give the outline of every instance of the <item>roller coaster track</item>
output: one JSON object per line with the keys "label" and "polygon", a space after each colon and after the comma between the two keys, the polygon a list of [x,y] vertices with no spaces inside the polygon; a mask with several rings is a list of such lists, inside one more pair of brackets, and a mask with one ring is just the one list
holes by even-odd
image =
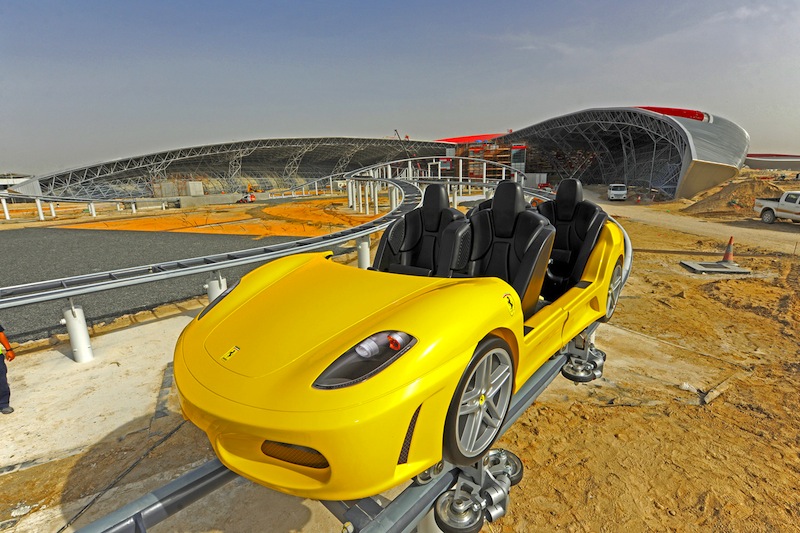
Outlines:
{"label": "roller coaster track", "polygon": [[0,288],[0,309],[54,300],[200,273],[216,271],[228,268],[271,260],[292,254],[331,248],[379,231],[418,206],[421,200],[421,192],[417,186],[406,180],[393,179],[380,181],[399,188],[403,198],[396,209],[376,219],[356,227],[321,236],[262,247],[120,269]]}
{"label": "roller coaster track", "polygon": [[[345,180],[375,180],[400,189],[402,195],[397,207],[381,217],[360,226],[328,235],[263,247],[66,278],[0,288],[0,309],[48,301],[198,273],[218,271],[227,268],[265,261],[292,254],[328,248],[361,238],[381,230],[419,205],[422,197],[420,189],[409,179],[383,179],[364,176],[367,172],[392,163],[384,163],[346,174]],[[120,532],[141,533],[192,503],[216,490],[238,476],[217,460],[213,460],[83,528],[82,532]],[[425,485],[412,484],[387,505],[382,506],[372,497],[357,501],[321,502],[345,525],[343,530],[355,533],[410,533],[417,527],[431,508],[437,497],[453,485],[459,474],[459,468],[446,463],[443,472]],[[567,359],[565,353],[559,352],[543,365],[513,397],[507,416],[500,431],[501,436],[547,387],[558,374]],[[496,187],[496,182],[464,182],[459,178],[449,180],[420,177],[416,180],[425,183],[449,181],[452,186]],[[626,232],[622,229],[625,241],[624,283],[630,272],[633,250]],[[540,190],[523,189],[526,195],[546,199]],[[393,163],[411,163],[413,158]],[[594,331],[596,323],[586,331]]]}

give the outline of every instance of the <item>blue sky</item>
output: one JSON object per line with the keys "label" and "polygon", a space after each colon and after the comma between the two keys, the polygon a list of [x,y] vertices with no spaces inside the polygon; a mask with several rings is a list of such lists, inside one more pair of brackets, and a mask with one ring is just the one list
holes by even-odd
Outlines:
{"label": "blue sky", "polygon": [[320,136],[392,136],[396,130],[417,140],[518,129],[552,117],[592,107],[651,105],[698,109],[733,120],[750,132],[752,152],[800,153],[800,1],[749,2],[735,0],[499,2],[451,2],[145,1],[132,2],[3,0],[0,4],[0,172],[44,173],[112,159],[201,144],[260,138]]}

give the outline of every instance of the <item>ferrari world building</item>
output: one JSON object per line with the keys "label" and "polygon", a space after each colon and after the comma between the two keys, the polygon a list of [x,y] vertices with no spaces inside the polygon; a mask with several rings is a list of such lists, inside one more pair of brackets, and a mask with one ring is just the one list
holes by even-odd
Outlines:
{"label": "ferrari world building", "polygon": [[307,138],[255,140],[186,148],[118,160],[34,177],[13,188],[19,193],[60,198],[107,199],[177,196],[185,193],[182,184],[201,181],[205,194],[291,188],[312,180],[340,174],[370,165],[416,157],[446,157],[473,150],[480,144],[481,154],[501,151],[504,146],[513,157],[507,163],[527,173],[545,177],[551,184],[572,176],[588,184],[620,183],[648,190],[667,198],[688,197],[735,176],[744,164],[749,145],[749,136],[743,128],[724,118],[700,111],[657,107],[592,108],[554,118],[507,134],[440,141],[356,138]]}

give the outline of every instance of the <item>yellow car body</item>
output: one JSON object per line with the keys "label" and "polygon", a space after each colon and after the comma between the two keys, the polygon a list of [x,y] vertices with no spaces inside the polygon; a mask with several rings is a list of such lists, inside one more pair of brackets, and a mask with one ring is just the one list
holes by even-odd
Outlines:
{"label": "yellow car body", "polygon": [[[624,254],[624,233],[614,222],[607,221],[591,254],[580,283],[524,321],[519,297],[509,284],[497,278],[436,278],[363,270],[331,261],[329,253],[300,254],[277,260],[248,273],[228,295],[216,301],[185,328],[176,346],[174,371],[184,415],[206,433],[219,459],[230,469],[258,483],[283,492],[314,499],[345,500],[376,495],[415,476],[443,459],[443,430],[450,403],[480,341],[490,335],[504,340],[512,350],[514,392],[544,363],[591,323],[606,316],[612,273]],[[313,384],[331,364],[361,340],[386,329],[406,332],[417,341],[382,370],[351,386],[319,390]]]}

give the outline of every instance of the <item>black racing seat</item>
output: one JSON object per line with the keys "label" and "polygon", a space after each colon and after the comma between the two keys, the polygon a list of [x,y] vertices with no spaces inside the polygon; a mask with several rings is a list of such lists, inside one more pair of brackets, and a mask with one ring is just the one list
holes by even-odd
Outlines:
{"label": "black racing seat", "polygon": [[502,279],[511,285],[520,297],[525,318],[532,316],[537,305],[556,231],[549,222],[526,202],[520,184],[509,181],[499,183],[489,208],[475,210],[471,215],[467,231],[456,225],[457,230],[469,232],[469,252],[452,262],[459,276],[479,277],[490,276]]}
{"label": "black racing seat", "polygon": [[551,257],[551,262],[547,272],[547,278],[542,289],[542,296],[549,301],[555,300],[579,282],[598,237],[607,218],[607,214],[596,204],[583,200],[582,184],[579,180],[570,178],[562,181],[558,186],[555,199],[538,205],[539,212],[547,218],[557,231]]}
{"label": "black racing seat", "polygon": [[374,270],[425,276],[439,275],[448,276],[450,272],[441,260],[443,255],[451,255],[442,251],[442,236],[446,227],[456,220],[464,220],[464,215],[456,209],[450,208],[447,193],[443,184],[433,184],[427,186],[424,192],[422,206],[409,212],[388,227],[381,238],[373,266]]}

